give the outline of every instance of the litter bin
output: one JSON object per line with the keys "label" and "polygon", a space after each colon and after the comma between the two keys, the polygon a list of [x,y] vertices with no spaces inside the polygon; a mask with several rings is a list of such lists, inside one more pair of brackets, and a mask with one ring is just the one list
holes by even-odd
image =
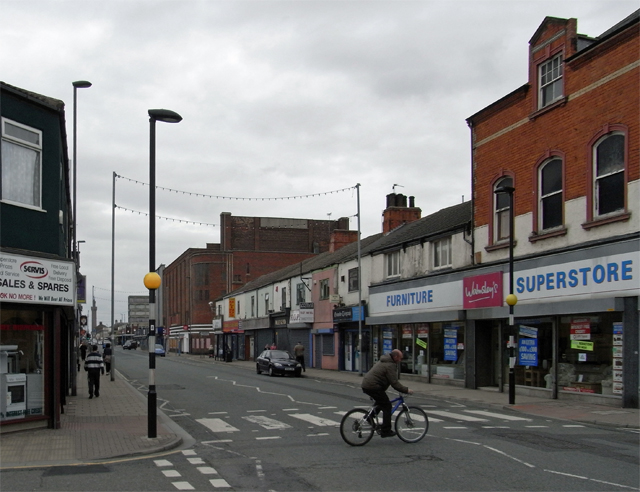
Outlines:
{"label": "litter bin", "polygon": [[232,362],[232,354],[231,352],[227,352],[225,355],[225,362]]}

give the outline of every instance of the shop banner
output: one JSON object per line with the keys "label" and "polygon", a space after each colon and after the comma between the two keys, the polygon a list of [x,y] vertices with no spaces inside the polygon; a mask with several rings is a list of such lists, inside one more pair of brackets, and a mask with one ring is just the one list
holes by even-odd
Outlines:
{"label": "shop banner", "polygon": [[538,338],[519,338],[518,357],[518,365],[525,366],[538,366]]}
{"label": "shop banner", "polygon": [[457,350],[457,338],[444,338],[444,361],[457,361],[458,357]]}
{"label": "shop banner", "polygon": [[492,307],[499,307],[503,305],[503,272],[494,272],[492,273],[470,277],[463,278],[463,305],[464,309],[468,309]]}
{"label": "shop banner", "polygon": [[31,257],[0,253],[0,301],[35,304],[45,304],[74,306],[76,302],[76,285],[75,264],[71,261],[57,261],[36,257]]}

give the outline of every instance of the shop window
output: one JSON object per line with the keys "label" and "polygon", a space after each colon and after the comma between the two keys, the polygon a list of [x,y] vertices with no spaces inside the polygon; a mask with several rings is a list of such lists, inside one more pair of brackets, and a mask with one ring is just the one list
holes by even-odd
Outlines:
{"label": "shop window", "polygon": [[448,267],[452,265],[451,237],[449,237],[433,242],[433,266],[435,269],[444,267]]}
{"label": "shop window", "polygon": [[623,342],[622,317],[620,313],[603,313],[598,315],[584,316],[567,316],[561,318],[559,330],[558,365],[558,390],[565,391],[612,395],[621,395],[623,387],[623,361],[622,356]]}
{"label": "shop window", "polygon": [[395,251],[385,255],[386,264],[387,268],[386,269],[387,277],[394,277],[400,275],[400,251]]}
{"label": "shop window", "polygon": [[539,168],[538,175],[539,180],[538,227],[542,231],[562,226],[563,222],[563,167],[561,159],[555,158],[546,162]]}
{"label": "shop window", "polygon": [[45,351],[43,313],[39,311],[2,309],[1,313],[0,336],[0,364],[2,368],[0,372],[0,389],[2,396],[0,400],[0,421],[4,422],[29,417],[44,415],[44,380],[46,375],[44,355]]}
{"label": "shop window", "polygon": [[510,333],[508,326],[504,331],[502,359],[503,363],[503,381],[508,381],[509,367],[509,359],[512,351],[507,347],[510,334],[514,335],[516,345],[515,350],[516,364],[514,369],[516,385],[546,388],[551,376],[547,377],[552,365],[552,354],[553,324],[550,318],[536,318],[538,319],[518,320],[515,326],[515,333]]}
{"label": "shop window", "polygon": [[349,292],[351,292],[358,291],[359,285],[358,272],[358,268],[353,268],[348,271],[348,286]]}
{"label": "shop window", "polygon": [[329,283],[329,279],[324,279],[320,280],[320,300],[325,300],[329,299],[330,294]]}
{"label": "shop window", "polygon": [[593,175],[594,179],[593,188],[593,214],[595,218],[621,211],[625,209],[625,136],[621,133],[616,132],[603,137],[593,146]]}
{"label": "shop window", "polygon": [[563,66],[562,55],[560,54],[546,61],[539,65],[538,70],[539,81],[538,79],[539,96],[538,101],[540,110],[563,97]]}
{"label": "shop window", "polygon": [[1,179],[2,183],[0,200],[41,209],[41,191],[42,171],[41,166],[42,132],[16,122],[2,118],[1,167]]}
{"label": "shop window", "polygon": [[438,379],[464,379],[464,355],[465,351],[464,328],[464,323],[458,322],[451,323],[431,323],[429,336],[431,344],[430,356],[431,358],[431,377]]}
{"label": "shop window", "polygon": [[500,242],[509,239],[510,202],[510,197],[508,193],[495,193],[495,190],[504,187],[513,187],[513,179],[510,177],[505,177],[495,182],[493,191],[494,201],[494,242]]}

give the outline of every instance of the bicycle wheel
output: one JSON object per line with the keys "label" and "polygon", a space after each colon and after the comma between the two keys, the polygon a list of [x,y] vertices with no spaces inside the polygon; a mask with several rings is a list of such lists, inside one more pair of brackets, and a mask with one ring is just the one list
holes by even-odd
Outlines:
{"label": "bicycle wheel", "polygon": [[363,409],[353,409],[345,414],[342,419],[340,425],[340,432],[341,436],[346,443],[352,446],[361,446],[370,441],[373,436],[374,430],[373,426],[365,418],[368,412]]}
{"label": "bicycle wheel", "polygon": [[418,407],[413,406],[411,407],[405,407],[398,415],[395,422],[395,429],[399,438],[405,442],[410,443],[414,443],[420,441],[428,432],[429,423],[427,415],[425,411]]}

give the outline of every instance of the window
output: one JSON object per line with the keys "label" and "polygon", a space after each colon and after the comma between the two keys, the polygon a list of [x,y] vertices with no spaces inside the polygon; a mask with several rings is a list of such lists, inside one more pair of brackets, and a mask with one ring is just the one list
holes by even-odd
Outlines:
{"label": "window", "polygon": [[433,243],[433,264],[434,268],[439,268],[453,265],[452,264],[451,243],[451,237],[447,237],[449,238],[444,238]]}
{"label": "window", "polygon": [[[494,227],[495,241],[501,241],[509,238],[510,203],[510,197],[508,193],[494,193],[495,205],[495,218]],[[494,187],[494,192],[499,188],[513,186],[513,181],[511,177],[506,177],[499,180]]]}
{"label": "window", "polygon": [[386,260],[387,264],[387,277],[399,276],[400,272],[400,251],[396,251],[385,255]]}
{"label": "window", "polygon": [[324,300],[329,299],[330,292],[329,291],[329,279],[324,279],[320,280],[320,300]]}
{"label": "window", "polygon": [[538,216],[540,229],[545,230],[555,228],[563,225],[563,217],[562,160],[555,158],[540,166],[539,171],[539,211]]}
{"label": "window", "polygon": [[283,311],[286,309],[287,305],[287,296],[286,294],[287,290],[286,288],[282,288],[282,300],[281,309],[279,310]]}
{"label": "window", "polygon": [[41,208],[41,168],[42,132],[3,118],[2,120],[1,165],[2,180],[1,199],[38,208]]}
{"label": "window", "polygon": [[359,285],[358,272],[358,268],[353,268],[348,271],[348,288],[349,292],[358,291]]}
{"label": "window", "polygon": [[597,142],[593,149],[594,203],[594,216],[600,216],[623,210],[625,206],[625,136],[620,133],[614,133],[605,136]]}
{"label": "window", "polygon": [[297,284],[296,289],[296,304],[299,305],[305,302],[306,302],[306,285],[302,282]]}
{"label": "window", "polygon": [[255,296],[251,296],[251,316],[252,318],[255,317]]}
{"label": "window", "polygon": [[563,97],[563,85],[562,80],[563,72],[562,55],[558,55],[553,58],[543,63],[539,67],[539,108],[543,108],[549,105],[559,99]]}

